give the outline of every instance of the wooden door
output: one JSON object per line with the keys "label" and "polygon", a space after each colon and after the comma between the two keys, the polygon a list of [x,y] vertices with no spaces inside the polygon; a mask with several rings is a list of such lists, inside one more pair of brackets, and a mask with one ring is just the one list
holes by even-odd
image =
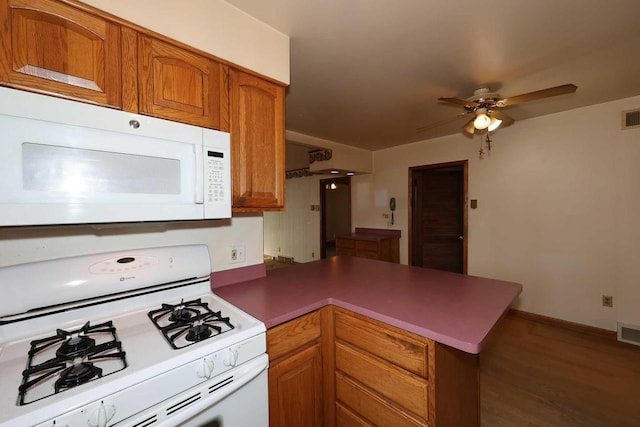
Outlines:
{"label": "wooden door", "polygon": [[284,137],[284,87],[239,70],[231,69],[229,74],[231,82],[230,100],[231,118],[231,129],[233,200],[233,208],[234,212],[251,211],[278,210],[284,207],[285,144]]}
{"label": "wooden door", "polygon": [[0,0],[0,80],[8,86],[62,96],[116,108],[121,108],[122,91],[120,46],[121,32],[120,26],[99,17],[74,8],[59,1],[45,0]]}
{"label": "wooden door", "polygon": [[228,131],[228,107],[226,67],[210,59],[173,45],[142,34],[139,38],[139,53],[140,113],[199,126]]}
{"label": "wooden door", "polygon": [[466,203],[467,161],[422,167],[410,168],[411,195],[411,208],[410,265],[432,268],[459,273],[466,273]]}

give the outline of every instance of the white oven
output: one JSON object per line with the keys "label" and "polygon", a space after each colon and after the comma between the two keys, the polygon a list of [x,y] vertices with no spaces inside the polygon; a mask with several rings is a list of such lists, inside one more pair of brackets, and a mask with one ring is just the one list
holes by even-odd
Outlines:
{"label": "white oven", "polygon": [[231,214],[230,153],[230,137],[227,133],[13,89],[0,88],[0,217],[0,226],[83,223],[99,223],[230,218]]}
{"label": "white oven", "polygon": [[218,297],[210,290],[208,249],[203,244],[132,250],[45,261],[0,268],[0,373],[0,426],[36,426],[40,427],[83,426],[101,427],[108,426],[137,427],[149,426],[268,427],[267,353],[264,324]]}

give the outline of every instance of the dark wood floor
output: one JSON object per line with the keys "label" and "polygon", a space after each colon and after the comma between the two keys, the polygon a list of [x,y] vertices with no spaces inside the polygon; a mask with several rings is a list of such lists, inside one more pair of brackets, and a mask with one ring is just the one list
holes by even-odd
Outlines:
{"label": "dark wood floor", "polygon": [[550,325],[509,314],[500,324],[480,358],[481,368],[481,409],[483,427],[542,426],[633,426],[640,427],[640,347],[617,342],[611,337],[600,336]]}

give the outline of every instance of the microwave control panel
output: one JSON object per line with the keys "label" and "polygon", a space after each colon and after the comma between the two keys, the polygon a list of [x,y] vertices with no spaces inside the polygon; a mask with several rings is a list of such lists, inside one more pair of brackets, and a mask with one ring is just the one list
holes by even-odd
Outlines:
{"label": "microwave control panel", "polygon": [[227,180],[225,176],[228,168],[225,164],[225,153],[220,151],[215,151],[207,150],[206,161],[206,184],[205,193],[206,203],[224,203],[228,196],[226,188],[226,182]]}
{"label": "microwave control panel", "polygon": [[228,145],[228,138],[227,133],[225,141],[218,140],[216,144],[205,144],[203,153],[204,163],[204,218],[227,218],[231,217],[231,175],[230,152]]}

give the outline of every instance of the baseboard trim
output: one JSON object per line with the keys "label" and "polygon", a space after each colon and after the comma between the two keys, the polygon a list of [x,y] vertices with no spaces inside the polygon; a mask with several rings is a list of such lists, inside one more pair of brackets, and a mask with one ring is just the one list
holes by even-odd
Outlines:
{"label": "baseboard trim", "polygon": [[518,317],[537,322],[567,329],[579,332],[598,336],[610,339],[613,341],[617,341],[617,335],[616,331],[611,331],[604,329],[559,319],[514,309],[510,309],[507,315]]}

